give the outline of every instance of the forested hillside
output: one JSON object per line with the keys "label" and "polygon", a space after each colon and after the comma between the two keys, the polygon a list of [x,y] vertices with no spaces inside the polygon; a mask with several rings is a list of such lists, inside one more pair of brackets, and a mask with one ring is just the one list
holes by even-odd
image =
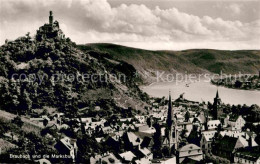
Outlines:
{"label": "forested hillside", "polygon": [[[106,60],[99,52],[84,53],[76,47],[75,43],[71,42],[69,38],[65,40],[53,39],[47,39],[40,41],[33,40],[29,35],[19,38],[14,41],[8,42],[0,47],[0,79],[1,89],[0,87],[1,97],[0,108],[11,112],[23,114],[29,112],[33,109],[43,108],[45,106],[54,107],[61,111],[76,114],[78,109],[88,106],[92,107],[99,105],[106,109],[118,107],[127,108],[127,106],[135,107],[144,105],[143,100],[147,100],[147,95],[142,93],[136,84],[142,80],[134,76],[136,71],[134,67],[124,62],[114,62],[110,60]],[[112,112],[107,109],[108,114]]]}
{"label": "forested hillside", "polygon": [[181,73],[218,73],[222,72],[228,74],[238,74],[239,72],[244,73],[257,74],[260,69],[260,50],[246,50],[234,51],[222,50],[200,49],[177,51],[155,51],[145,50],[127,47],[113,44],[100,43],[98,44],[93,44],[79,45],[78,47],[83,50],[88,51],[96,51],[101,52],[112,59],[124,61],[132,65],[140,72],[148,71],[149,72],[160,71],[164,71],[174,73],[178,72]]}

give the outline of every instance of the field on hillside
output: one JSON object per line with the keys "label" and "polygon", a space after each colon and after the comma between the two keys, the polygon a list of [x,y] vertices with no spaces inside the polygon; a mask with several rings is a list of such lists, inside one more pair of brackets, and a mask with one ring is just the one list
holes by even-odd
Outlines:
{"label": "field on hillside", "polygon": [[[21,118],[24,123],[22,127],[22,129],[26,132],[34,132],[39,134],[41,130],[42,129],[44,128],[43,125],[38,124],[33,122],[26,118],[22,117]],[[17,116],[13,114],[2,110],[0,110],[0,119],[4,120],[5,121],[10,121]]]}

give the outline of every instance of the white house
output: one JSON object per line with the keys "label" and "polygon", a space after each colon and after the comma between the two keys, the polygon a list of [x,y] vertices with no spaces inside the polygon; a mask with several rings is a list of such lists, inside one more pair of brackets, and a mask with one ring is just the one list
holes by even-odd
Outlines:
{"label": "white house", "polygon": [[176,115],[177,122],[181,123],[184,122],[185,119],[183,115],[179,114]]}
{"label": "white house", "polygon": [[200,145],[204,153],[210,153],[211,151],[211,146],[213,139],[213,138],[215,135],[217,131],[213,130],[209,131],[204,131],[202,132],[202,136],[200,141]]}
{"label": "white house", "polygon": [[82,123],[91,123],[92,122],[92,118],[91,117],[87,117],[85,118],[81,118]]}
{"label": "white house", "polygon": [[182,147],[178,150],[178,157],[177,155],[179,163],[183,163],[182,162],[185,158],[189,158],[196,161],[201,161],[203,158],[203,154],[201,148],[194,144],[190,144],[186,145]]}
{"label": "white house", "polygon": [[134,117],[138,120],[138,122],[142,124],[145,123],[146,123],[146,118],[147,117],[138,115]]}
{"label": "white house", "polygon": [[114,132],[114,130],[109,126],[105,127],[102,127],[102,132],[103,130],[104,134],[109,134]]}
{"label": "white house", "polygon": [[107,152],[109,153],[99,154],[95,155],[95,156],[90,158],[90,163],[102,163],[103,160],[105,164],[105,162],[108,163],[120,163],[120,160],[116,158],[116,156],[112,153],[111,153]]}
{"label": "white house", "polygon": [[221,124],[220,120],[211,120],[207,122],[207,127],[209,130],[212,129],[217,129],[220,124],[221,126]]}
{"label": "white house", "polygon": [[244,126],[246,122],[242,117],[243,116],[227,116],[226,120],[225,118],[225,123],[226,125],[231,127],[232,130],[241,130],[243,126]]}
{"label": "white house", "polygon": [[66,155],[70,155],[72,160],[74,161],[75,159],[78,148],[76,142],[77,141],[68,137],[63,137],[65,138],[60,139],[55,146],[55,147],[58,151],[61,154]]}
{"label": "white house", "polygon": [[130,151],[126,151],[128,152],[125,152],[118,155],[124,160],[122,161],[130,162],[134,159],[133,158],[137,157]]}

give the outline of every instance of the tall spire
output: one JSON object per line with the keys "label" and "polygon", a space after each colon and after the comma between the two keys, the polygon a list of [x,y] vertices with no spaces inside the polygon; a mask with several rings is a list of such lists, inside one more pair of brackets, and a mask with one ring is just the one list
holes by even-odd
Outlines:
{"label": "tall spire", "polygon": [[220,115],[221,111],[219,111],[220,109],[219,108],[221,104],[221,100],[219,96],[218,90],[217,89],[216,97],[214,99],[213,107],[214,119],[218,119]]}
{"label": "tall spire", "polygon": [[172,118],[173,120],[172,115],[173,115],[172,110],[171,94],[171,91],[169,91],[169,95],[168,108],[167,122],[167,126],[169,127],[172,126]]}
{"label": "tall spire", "polygon": [[168,109],[168,113],[166,122],[167,126],[168,134],[168,142],[170,150],[171,150],[173,143],[173,139],[172,135],[173,131],[173,119],[172,104],[171,97],[171,93],[169,90],[169,96]]}
{"label": "tall spire", "polygon": [[216,98],[219,98],[219,95],[218,90],[217,88]]}

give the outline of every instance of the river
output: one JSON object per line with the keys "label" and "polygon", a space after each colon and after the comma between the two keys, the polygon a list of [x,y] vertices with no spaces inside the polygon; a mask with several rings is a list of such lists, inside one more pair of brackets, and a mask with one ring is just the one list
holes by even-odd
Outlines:
{"label": "river", "polygon": [[256,104],[260,106],[260,91],[253,90],[244,90],[232,89],[213,85],[209,82],[203,81],[199,81],[201,82],[193,82],[188,84],[183,82],[184,83],[180,83],[176,84],[176,82],[161,82],[150,84],[152,85],[142,87],[142,90],[146,92],[149,95],[155,97],[161,97],[165,96],[168,97],[169,91],[170,90],[171,90],[171,94],[173,99],[174,99],[178,98],[180,94],[185,93],[183,98],[190,100],[202,102],[203,101],[208,101],[213,102],[214,97],[216,96],[216,91],[218,90],[219,91],[219,95],[222,101],[223,102],[227,104],[232,104],[236,105],[239,104],[243,105],[244,104],[249,105]]}

